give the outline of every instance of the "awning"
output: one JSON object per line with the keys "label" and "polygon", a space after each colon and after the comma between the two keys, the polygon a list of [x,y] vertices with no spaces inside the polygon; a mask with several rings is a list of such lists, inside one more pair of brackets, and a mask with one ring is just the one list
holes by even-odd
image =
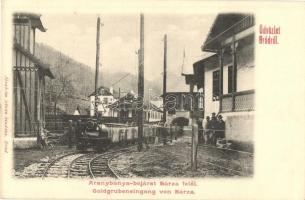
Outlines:
{"label": "awning", "polygon": [[40,19],[41,15],[40,14],[30,13],[25,13],[19,12],[21,13],[14,13],[14,23],[19,23],[17,22],[25,23],[25,20],[30,20],[32,29],[33,28],[38,28],[40,31],[45,32],[46,32],[46,28],[42,25],[42,23]]}

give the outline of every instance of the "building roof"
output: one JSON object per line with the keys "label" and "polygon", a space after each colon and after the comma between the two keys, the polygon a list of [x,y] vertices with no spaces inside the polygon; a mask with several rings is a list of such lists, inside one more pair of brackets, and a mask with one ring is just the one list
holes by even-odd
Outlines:
{"label": "building roof", "polygon": [[29,58],[32,62],[38,66],[38,67],[44,74],[52,79],[54,79],[55,78],[50,69],[50,65],[44,63],[40,60],[28,50],[24,48],[19,44],[14,42],[14,48],[16,49]]}
{"label": "building roof", "polygon": [[219,14],[216,18],[211,28],[207,38],[202,46],[202,51],[210,51],[214,52],[218,50],[220,47],[220,42],[226,38],[231,37],[232,35],[247,29],[252,26],[254,26],[254,16],[251,14],[229,13],[225,13],[227,14]]}
{"label": "building roof", "polygon": [[204,73],[205,69],[204,68],[208,67],[213,66],[213,64],[218,62],[218,55],[214,53],[210,54],[209,55],[209,56],[197,61],[193,64],[193,70],[194,74],[193,78],[195,83],[196,84],[198,89],[201,88],[203,88],[204,84]]}
{"label": "building roof", "polygon": [[[190,92],[166,92],[166,95],[185,95],[192,94]],[[199,92],[193,92],[194,96],[195,95]],[[163,93],[162,95],[159,97],[163,97]]]}
{"label": "building roof", "polygon": [[120,108],[129,109],[133,107],[136,103],[137,99],[135,95],[136,94],[134,94],[130,92],[128,93],[124,96],[119,99],[110,105],[108,106],[111,108]]}
{"label": "building roof", "polygon": [[17,12],[19,13],[14,13],[14,23],[26,23],[30,21],[31,27],[34,28],[38,28],[40,31],[45,32],[46,32],[46,28],[43,25],[40,18],[42,16],[39,14],[31,13]]}
{"label": "building roof", "polygon": [[[110,91],[110,89],[104,86],[100,86],[98,89],[98,91],[99,95],[104,96],[113,96],[113,95]],[[93,96],[95,96],[96,92],[95,91],[91,93],[88,97]]]}
{"label": "building roof", "polygon": [[158,112],[163,112],[162,109],[158,107],[154,104],[150,102],[150,106],[149,108],[148,103],[145,103],[143,108],[146,110],[148,110],[150,107],[150,111],[151,110]]}
{"label": "building roof", "polygon": [[185,77],[185,81],[187,85],[194,84],[195,84],[194,74],[183,74],[181,75]]}

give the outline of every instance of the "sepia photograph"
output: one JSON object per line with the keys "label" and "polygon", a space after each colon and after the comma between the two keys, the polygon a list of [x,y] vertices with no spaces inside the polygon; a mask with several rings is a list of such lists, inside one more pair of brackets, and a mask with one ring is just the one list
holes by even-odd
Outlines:
{"label": "sepia photograph", "polygon": [[[126,178],[162,178],[166,177],[183,178],[254,178],[254,160],[255,80],[255,15],[250,13],[182,14],[157,14],[145,13],[111,14],[107,13],[87,14],[81,13],[65,14],[26,12],[14,12],[12,18],[13,124],[14,128],[13,149],[13,176],[20,179],[33,178],[45,179],[49,178],[82,179],[107,178],[121,179]],[[159,184],[169,185],[174,183],[165,181]]]}
{"label": "sepia photograph", "polygon": [[305,159],[304,109],[305,81],[304,39],[305,27],[304,14],[305,3],[298,1],[238,1],[130,0],[126,1],[84,0],[35,0],[2,0],[1,4],[0,107],[0,198],[17,199],[185,199],[229,200],[233,199],[286,200],[302,200],[305,196]]}

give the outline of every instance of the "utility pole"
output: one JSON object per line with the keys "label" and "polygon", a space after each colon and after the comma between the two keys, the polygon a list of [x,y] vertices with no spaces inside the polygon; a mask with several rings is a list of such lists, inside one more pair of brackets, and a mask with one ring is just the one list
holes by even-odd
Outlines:
{"label": "utility pole", "polygon": [[190,93],[192,97],[190,105],[191,105],[190,115],[191,119],[192,127],[192,138],[191,155],[191,167],[193,171],[196,171],[197,169],[197,157],[198,139],[198,129],[197,118],[195,115],[195,107],[194,90],[194,83],[190,83]]}
{"label": "utility pole", "polygon": [[141,151],[143,147],[143,121],[144,121],[143,117],[143,113],[144,93],[144,16],[142,13],[140,16],[140,42],[139,59],[138,79],[138,96],[141,102],[140,103],[141,106],[138,109],[137,115],[138,129],[138,151]]}
{"label": "utility pole", "polygon": [[148,97],[149,100],[148,105],[148,123],[150,122],[151,108],[151,104],[150,106],[151,102],[150,104],[151,100],[151,93],[150,93],[152,89],[148,89],[150,90],[147,92],[149,92]]}
{"label": "utility pole", "polygon": [[100,17],[98,17],[97,22],[97,27],[96,44],[96,64],[95,81],[95,114],[98,119],[98,105],[99,101],[98,96],[98,85],[99,69],[99,62],[100,46]]}
{"label": "utility pole", "polygon": [[163,121],[165,124],[166,120],[166,111],[167,113],[166,106],[166,87],[167,83],[166,85],[167,79],[167,36],[165,33],[164,38],[164,63],[163,80]]}

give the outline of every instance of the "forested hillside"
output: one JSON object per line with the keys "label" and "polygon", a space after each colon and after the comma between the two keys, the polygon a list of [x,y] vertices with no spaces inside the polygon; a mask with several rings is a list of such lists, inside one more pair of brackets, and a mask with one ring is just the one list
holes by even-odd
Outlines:
{"label": "forested hillside", "polygon": [[[85,114],[86,114],[85,110],[88,110],[89,106],[88,96],[94,91],[94,84],[95,74],[94,67],[90,67],[75,60],[53,48],[44,44],[38,43],[36,46],[36,56],[45,63],[50,65],[51,70],[55,77],[53,80],[46,80],[46,102],[51,108],[56,103],[58,108],[63,111],[72,114],[78,105]],[[130,91],[135,91],[137,94],[137,76],[133,74],[129,74],[122,72],[114,72],[109,71],[109,65],[107,69],[101,68],[99,84],[108,87],[113,86],[116,95],[117,95],[120,87],[121,96]],[[162,80],[158,81],[149,81],[145,80],[145,96],[148,96],[148,89],[151,89],[151,96],[160,96],[162,89]]]}

